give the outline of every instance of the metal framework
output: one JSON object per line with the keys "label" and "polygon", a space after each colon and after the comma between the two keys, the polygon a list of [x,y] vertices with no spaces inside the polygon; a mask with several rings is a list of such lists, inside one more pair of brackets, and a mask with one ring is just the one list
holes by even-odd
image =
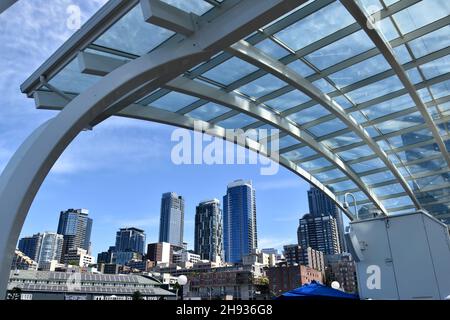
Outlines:
{"label": "metal framework", "polygon": [[[372,26],[358,0],[223,0],[194,0],[171,5],[159,0],[111,0],[22,84],[21,90],[34,100],[38,109],[60,110],[57,116],[41,126],[20,147],[0,177],[1,230],[0,235],[0,291],[5,289],[13,252],[23,223],[35,195],[55,161],[81,130],[94,127],[113,115],[163,123],[193,130],[196,119],[204,131],[270,157],[261,142],[248,137],[243,141],[225,136],[225,128],[242,129],[275,128],[280,130],[280,164],[328,194],[352,220],[354,216],[342,207],[342,195],[353,191],[359,207],[374,208],[387,215],[423,208],[450,224],[450,131],[450,71],[439,66],[448,64],[450,51],[450,8],[445,2],[434,0],[404,0],[388,5],[382,0],[376,13],[385,29]],[[412,26],[404,16],[422,15],[420,24]]]}

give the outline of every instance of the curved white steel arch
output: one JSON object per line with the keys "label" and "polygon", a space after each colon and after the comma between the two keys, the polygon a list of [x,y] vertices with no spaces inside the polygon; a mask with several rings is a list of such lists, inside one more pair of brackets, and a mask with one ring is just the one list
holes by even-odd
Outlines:
{"label": "curved white steel arch", "polygon": [[[64,150],[79,133],[112,106],[118,111],[130,104],[129,99],[140,99],[156,88],[146,84],[166,74],[181,74],[262,26],[302,4],[305,0],[262,0],[256,4],[250,0],[243,0],[234,6],[221,12],[213,21],[202,21],[199,28],[189,37],[181,41],[177,39],[168,42],[148,54],[142,56],[120,67],[101,79],[87,90],[70,101],[64,109],[55,117],[37,129],[22,145],[12,158],[0,177],[0,206],[2,210],[2,220],[0,236],[0,296],[6,291],[12,257],[23,223],[33,200],[48,172]],[[150,0],[157,5],[160,1]]]}

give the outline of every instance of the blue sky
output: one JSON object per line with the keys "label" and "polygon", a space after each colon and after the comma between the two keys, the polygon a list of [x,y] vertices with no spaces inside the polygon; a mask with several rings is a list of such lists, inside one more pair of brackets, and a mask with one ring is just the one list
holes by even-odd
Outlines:
{"label": "blue sky", "polygon": [[[259,165],[231,165],[209,166],[203,165],[175,166],[170,159],[170,153],[174,143],[169,139],[174,127],[124,118],[111,118],[90,131],[81,133],[60,158],[45,181],[32,206],[22,231],[22,236],[48,230],[56,230],[59,211],[69,208],[88,208],[94,221],[92,233],[93,254],[101,251],[114,244],[115,233],[119,227],[130,226],[142,227],[147,233],[147,242],[157,242],[161,193],[172,190],[185,197],[186,204],[185,221],[185,240],[193,247],[195,205],[200,201],[210,198],[218,198],[222,201],[228,183],[240,178],[253,180],[256,192],[259,247],[280,247],[284,244],[296,243],[296,231],[299,217],[307,211],[306,191],[310,186],[300,178],[282,168],[274,176],[261,176]],[[14,151],[32,130],[44,121],[55,115],[52,111],[35,110],[33,100],[28,98],[19,91],[20,84],[74,32],[66,27],[67,16],[66,9],[71,4],[80,6],[84,23],[106,0],[82,1],[51,0],[51,5],[41,0],[20,0],[0,16],[0,171],[4,167]]]}

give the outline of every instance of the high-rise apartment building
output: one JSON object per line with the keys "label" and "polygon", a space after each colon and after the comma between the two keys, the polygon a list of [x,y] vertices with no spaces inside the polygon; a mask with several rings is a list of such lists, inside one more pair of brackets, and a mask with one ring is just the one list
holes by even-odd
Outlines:
{"label": "high-rise apartment building", "polygon": [[67,254],[70,249],[74,249],[81,248],[85,250],[89,253],[90,251],[90,240],[93,220],[88,217],[89,211],[86,209],[69,209],[65,211],[61,211],[59,220],[57,233],[64,235],[63,254]]}
{"label": "high-rise apartment building", "polygon": [[63,236],[54,232],[46,232],[42,233],[37,233],[30,237],[25,237],[20,239],[18,247],[20,251],[24,253],[27,256],[41,265],[55,260],[59,262],[62,258],[63,242]]}
{"label": "high-rise apartment building", "polygon": [[144,230],[133,227],[128,228],[121,228],[117,231],[116,235],[115,252],[137,252],[143,255],[145,248],[145,240],[146,238]]}
{"label": "high-rise apartment building", "polygon": [[184,200],[182,196],[180,196],[173,192],[163,193],[161,204],[160,224],[159,235],[159,242],[167,242],[176,246],[183,247],[183,240],[184,218]]}
{"label": "high-rise apartment building", "polygon": [[224,247],[225,261],[235,263],[242,261],[243,256],[250,254],[252,250],[257,248],[257,232],[256,215],[255,192],[251,181],[237,180],[228,185],[227,193],[223,198],[223,217]]}
{"label": "high-rise apartment building", "polygon": [[24,254],[30,258],[35,261],[37,261],[42,240],[42,234],[38,233],[39,234],[35,234],[32,236],[24,237],[20,239],[18,245],[18,249]]}
{"label": "high-rise apartment building", "polygon": [[204,260],[217,261],[219,258],[222,262],[224,258],[223,253],[223,235],[222,212],[220,205],[220,201],[217,199],[202,202],[196,207],[195,226],[194,251]]}
{"label": "high-rise apartment building", "polygon": [[62,259],[63,240],[63,236],[59,234],[52,232],[45,232],[41,234],[42,238],[37,261],[40,269],[43,264],[52,262],[53,261],[61,261]]}
{"label": "high-rise apartment building", "polygon": [[304,248],[310,247],[316,250],[322,251],[325,254],[337,254],[341,252],[336,219],[331,216],[332,215],[315,217],[309,214],[305,214],[299,221],[298,234],[298,244]]}
{"label": "high-rise apartment building", "polygon": [[304,265],[319,271],[325,271],[324,260],[324,256],[322,252],[311,248],[312,247],[303,248],[295,243],[290,245],[285,245],[283,251],[287,266],[288,265]]}
{"label": "high-rise apartment building", "polygon": [[[326,216],[330,215],[337,220],[336,221],[338,232],[340,247],[342,251],[346,251],[345,241],[344,234],[344,226],[342,213],[339,209],[337,205],[321,190],[315,187],[311,186],[310,190],[308,190],[308,195],[309,213],[314,217]],[[330,186],[330,190],[333,191],[333,190]]]}

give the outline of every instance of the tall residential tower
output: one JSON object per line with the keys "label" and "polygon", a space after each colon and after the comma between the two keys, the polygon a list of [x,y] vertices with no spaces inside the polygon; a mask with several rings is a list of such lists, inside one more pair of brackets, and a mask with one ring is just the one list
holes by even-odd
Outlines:
{"label": "tall residential tower", "polygon": [[223,253],[223,235],[222,212],[220,205],[220,201],[217,199],[202,202],[196,207],[195,224],[195,237],[194,242],[195,252],[201,256],[199,258],[216,262],[219,258],[222,262],[224,258]]}
{"label": "tall residential tower", "polygon": [[256,215],[255,192],[251,181],[237,180],[228,185],[227,193],[223,198],[223,220],[225,261],[235,263],[242,261],[242,257],[251,253],[253,249],[257,249],[257,234]]}
{"label": "tall residential tower", "polygon": [[88,217],[89,211],[86,209],[69,209],[65,211],[61,211],[59,220],[57,233],[62,234],[64,238],[63,249],[63,255],[69,252],[70,249],[75,250],[80,247],[88,252],[90,251],[90,240],[93,220]]}
{"label": "tall residential tower", "polygon": [[[346,250],[344,238],[344,227],[342,213],[334,202],[321,190],[315,187],[311,186],[310,190],[308,190],[308,196],[309,212],[311,216],[315,217],[326,216],[331,215],[336,221],[338,233],[339,242],[341,250],[344,251]],[[330,190],[333,191],[333,190],[330,186]]]}
{"label": "tall residential tower", "polygon": [[161,204],[160,226],[159,233],[159,242],[167,242],[171,244],[179,247],[183,247],[183,240],[184,218],[184,200],[182,196],[180,196],[173,192],[163,193]]}

